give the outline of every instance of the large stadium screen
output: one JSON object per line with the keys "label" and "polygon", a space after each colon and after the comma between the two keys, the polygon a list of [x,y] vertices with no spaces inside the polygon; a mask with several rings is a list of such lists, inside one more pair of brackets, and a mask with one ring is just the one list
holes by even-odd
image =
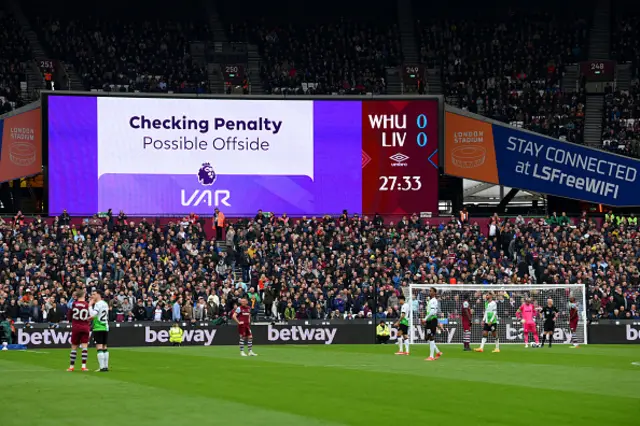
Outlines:
{"label": "large stadium screen", "polygon": [[438,211],[438,181],[437,156],[440,108],[438,99],[410,100],[310,100],[87,96],[60,96],[51,94],[46,98],[47,176],[49,213],[55,215],[66,209],[71,214],[84,215],[111,209],[134,215],[210,214],[216,206],[228,215],[243,216],[253,215],[258,210],[295,215],[339,214],[345,209],[352,213],[406,214]]}

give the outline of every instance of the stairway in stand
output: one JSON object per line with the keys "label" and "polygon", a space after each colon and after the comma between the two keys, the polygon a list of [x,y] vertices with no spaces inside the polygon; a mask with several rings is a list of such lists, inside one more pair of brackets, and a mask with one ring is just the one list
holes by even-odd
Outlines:
{"label": "stairway in stand", "polygon": [[[592,25],[589,35],[589,47],[588,52],[590,60],[605,60],[610,58],[611,4],[610,0],[598,0],[594,12]],[[585,116],[584,141],[586,145],[592,146],[597,148],[601,147],[602,130],[604,106],[604,95],[601,91],[600,93],[587,93]]]}
{"label": "stairway in stand", "polygon": [[400,75],[399,67],[387,67],[385,72],[386,76],[386,94],[391,95],[399,95],[403,94],[403,86],[402,79]]}
{"label": "stairway in stand", "polygon": [[[27,83],[29,90],[40,90],[45,89],[44,78],[38,65],[40,61],[52,60],[53,58],[48,55],[23,12],[19,2],[15,0],[8,0],[6,3],[7,8],[12,12],[21,26],[26,39],[28,40],[35,60],[31,61],[28,65],[27,72],[28,79]],[[85,91],[85,86],[72,65],[59,61],[67,77],[68,87],[55,88],[61,90],[68,90]]]}
{"label": "stairway in stand", "polygon": [[397,4],[398,18],[398,22],[400,30],[401,44],[405,64],[414,65],[420,63],[419,52],[417,45],[415,33],[415,24],[413,16],[413,10],[411,0],[398,0]]}

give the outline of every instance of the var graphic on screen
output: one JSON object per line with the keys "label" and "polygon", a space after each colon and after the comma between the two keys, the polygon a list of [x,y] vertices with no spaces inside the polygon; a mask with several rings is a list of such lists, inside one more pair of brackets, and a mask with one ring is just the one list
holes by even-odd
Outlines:
{"label": "var graphic on screen", "polygon": [[210,214],[216,206],[229,215],[241,216],[252,215],[258,210],[295,215],[340,214],[343,210],[371,214],[438,212],[438,178],[437,161],[439,104],[437,99],[404,101],[388,100],[291,100],[135,98],[49,95],[47,117],[49,214],[58,214],[65,209],[71,214],[85,215],[110,209],[136,215]]}

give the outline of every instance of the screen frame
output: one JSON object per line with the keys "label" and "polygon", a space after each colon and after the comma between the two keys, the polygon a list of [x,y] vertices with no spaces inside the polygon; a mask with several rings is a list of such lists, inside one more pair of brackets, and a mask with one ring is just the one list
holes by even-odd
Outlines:
{"label": "screen frame", "polygon": [[[438,146],[439,174],[443,171],[444,130],[445,102],[443,95],[419,95],[415,94],[409,95],[374,95],[374,94],[346,96],[322,95],[291,95],[283,94],[275,95],[201,94],[159,93],[138,93],[71,91],[58,91],[44,90],[40,92],[41,114],[43,186],[43,216],[50,217],[49,202],[49,127],[48,123],[49,111],[49,97],[105,97],[128,98],[159,99],[159,98],[178,99],[251,100],[281,100],[294,101],[325,100],[349,102],[354,101],[409,101],[413,100],[426,101],[438,101]],[[158,217],[164,216],[161,213]]]}

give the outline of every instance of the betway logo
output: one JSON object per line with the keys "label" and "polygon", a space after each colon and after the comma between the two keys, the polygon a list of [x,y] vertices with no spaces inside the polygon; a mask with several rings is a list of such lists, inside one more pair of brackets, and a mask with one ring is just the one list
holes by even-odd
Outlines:
{"label": "betway logo", "polygon": [[17,330],[17,344],[22,345],[30,345],[34,346],[47,345],[64,345],[70,343],[71,333],[70,331],[59,331],[51,329],[47,329],[42,331],[36,331],[26,332],[21,328]]}
{"label": "betway logo", "polygon": [[[506,326],[506,339],[510,341],[517,340],[523,340],[524,336],[523,332],[523,328],[514,327],[508,324]],[[553,335],[553,339],[558,343],[564,343],[568,344],[571,343],[571,334],[560,328],[555,328]]]}
{"label": "betway logo", "polygon": [[323,342],[326,344],[332,344],[338,328],[309,328],[301,326],[294,326],[283,328],[277,328],[270,325],[268,327],[268,340],[272,342],[279,341],[314,341]]}
{"label": "betway logo", "polygon": [[[216,334],[216,329],[209,330],[203,329],[188,329],[184,330],[183,339],[183,343],[200,343],[206,346],[210,346],[212,343]],[[163,330],[155,331],[149,327],[145,327],[145,343],[154,343],[156,342],[165,343],[169,342],[169,330]]]}
{"label": "betway logo", "polygon": [[640,340],[640,330],[636,330],[636,329],[631,327],[631,325],[627,325],[626,328],[626,340],[629,341]]}
{"label": "betway logo", "polygon": [[[413,335],[414,341],[426,341],[426,335],[424,327],[414,326],[412,331]],[[457,330],[457,327],[444,327],[444,333],[446,333],[446,343],[452,343]],[[390,340],[393,341],[397,340],[397,333],[398,329],[388,324],[391,328],[390,333]],[[437,337],[438,341],[440,341],[440,337]]]}

